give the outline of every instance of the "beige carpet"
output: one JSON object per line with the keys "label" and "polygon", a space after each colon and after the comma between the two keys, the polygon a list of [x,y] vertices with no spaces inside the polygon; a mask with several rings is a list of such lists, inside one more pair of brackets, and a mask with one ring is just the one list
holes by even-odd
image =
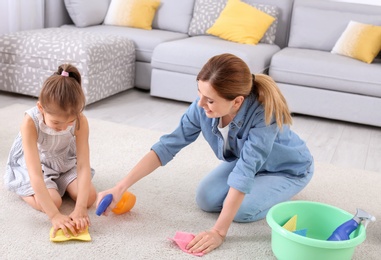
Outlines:
{"label": "beige carpet", "polygon": [[[177,231],[184,231],[194,233],[211,228],[218,215],[205,213],[198,209],[194,201],[195,189],[201,177],[219,163],[214,157],[211,150],[203,140],[199,140],[186,148],[168,165],[159,169],[136,185],[131,190],[137,197],[137,202],[132,211],[123,215],[112,215],[106,218],[95,215],[95,207],[90,209],[92,225],[89,230],[92,237],[92,242],[75,242],[53,243],[49,241],[50,222],[45,214],[35,211],[14,194],[7,191],[3,186],[3,178],[0,179],[0,222],[1,226],[0,239],[0,259],[189,259],[197,258],[181,251],[178,247],[168,240]],[[381,177],[379,173],[340,168],[316,162],[316,174],[312,181],[304,191],[294,199],[312,200],[330,204],[352,213],[359,207],[375,215],[378,221],[368,226],[367,239],[355,249],[354,259],[380,259],[381,251],[381,199],[380,195]],[[93,119],[89,119],[91,132],[90,144],[91,148],[91,165],[97,171],[93,181],[99,191],[113,186],[134,164],[144,154],[149,150],[151,145],[160,137],[161,133]],[[264,219],[255,223],[243,224],[233,223],[225,243],[219,248],[202,258],[204,259],[275,259],[271,250],[271,230]],[[16,104],[0,110],[0,167],[4,169],[10,147],[18,131],[24,111],[28,106]],[[69,213],[75,204],[66,198],[62,208],[62,212]]]}

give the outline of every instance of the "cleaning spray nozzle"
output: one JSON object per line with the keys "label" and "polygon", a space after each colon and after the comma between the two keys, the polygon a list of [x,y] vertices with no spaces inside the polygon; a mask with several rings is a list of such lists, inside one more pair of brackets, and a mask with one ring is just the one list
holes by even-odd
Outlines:
{"label": "cleaning spray nozzle", "polygon": [[374,216],[368,213],[361,209],[357,208],[357,210],[356,214],[353,219],[355,219],[357,223],[363,222],[364,227],[366,228],[369,223],[369,222],[373,222],[377,219]]}

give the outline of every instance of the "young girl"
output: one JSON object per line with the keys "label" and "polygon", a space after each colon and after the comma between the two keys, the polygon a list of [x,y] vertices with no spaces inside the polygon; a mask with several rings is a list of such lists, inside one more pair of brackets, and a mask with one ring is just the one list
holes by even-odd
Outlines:
{"label": "young girl", "polygon": [[[69,229],[75,236],[91,224],[87,210],[96,200],[96,191],[91,181],[93,171],[90,167],[88,138],[89,130],[87,119],[82,113],[85,106],[85,97],[81,85],[81,75],[75,67],[69,64],[60,65],[56,72],[45,81],[36,106],[26,111],[20,132],[14,142],[9,155],[5,177],[5,185],[17,194],[32,207],[46,213],[50,219],[54,229],[51,236],[55,237],[57,230],[61,229],[65,235],[69,236]],[[76,203],[73,212],[68,216],[60,213],[59,209],[62,203],[62,197],[66,191]]]}
{"label": "young girl", "polygon": [[221,212],[215,224],[210,230],[198,233],[186,248],[191,253],[208,253],[222,244],[232,222],[251,222],[264,218],[271,207],[276,204],[290,199],[307,185],[313,174],[313,159],[306,145],[289,127],[292,120],[286,101],[273,80],[267,75],[252,75],[247,65],[239,58],[230,54],[223,54],[211,58],[204,66],[197,76],[199,98],[192,103],[181,119],[179,126],[170,134],[163,136],[126,176],[114,187],[99,194],[97,204],[107,194],[113,194],[114,199],[105,213],[109,212],[127,189],[160,166],[165,165],[184,147],[197,139],[201,132],[216,155],[223,162],[202,180],[197,190],[196,201],[201,209],[208,212]]}

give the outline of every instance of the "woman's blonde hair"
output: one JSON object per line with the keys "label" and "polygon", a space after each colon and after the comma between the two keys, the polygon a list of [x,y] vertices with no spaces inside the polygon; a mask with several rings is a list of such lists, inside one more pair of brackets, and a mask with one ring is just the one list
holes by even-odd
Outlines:
{"label": "woman's blonde hair", "polygon": [[199,80],[209,82],[211,85],[222,98],[229,100],[233,100],[239,96],[247,97],[250,93],[254,93],[260,103],[264,106],[265,114],[265,121],[267,125],[270,124],[272,118],[275,117],[278,127],[282,128],[283,124],[292,124],[292,119],[286,100],[275,82],[270,76],[263,74],[259,74],[253,75],[245,62],[233,54],[227,53],[215,56],[208,60],[199,73],[197,77],[197,81]]}
{"label": "woman's blonde hair", "polygon": [[48,113],[53,114],[59,113],[68,116],[75,116],[78,118],[81,113],[84,109],[86,104],[86,99],[81,84],[81,76],[77,68],[70,64],[61,64],[55,73],[45,80],[39,96],[39,101],[44,110]]}

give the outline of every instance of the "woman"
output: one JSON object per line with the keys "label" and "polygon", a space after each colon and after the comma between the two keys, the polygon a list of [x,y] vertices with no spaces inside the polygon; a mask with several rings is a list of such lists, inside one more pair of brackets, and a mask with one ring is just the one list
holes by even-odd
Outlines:
{"label": "woman", "polygon": [[114,187],[99,194],[97,204],[107,194],[113,194],[114,199],[105,214],[109,212],[127,189],[160,166],[165,166],[184,147],[196,140],[201,132],[217,157],[223,162],[203,179],[198,187],[196,201],[201,209],[208,212],[221,212],[215,224],[210,230],[199,233],[186,247],[189,253],[207,253],[221,245],[232,222],[251,222],[264,218],[271,207],[280,202],[288,200],[303,189],[313,176],[313,159],[306,145],[289,127],[292,120],[286,101],[273,80],[267,75],[253,75],[243,60],[231,54],[222,54],[211,58],[203,67],[197,77],[199,98],[192,103],[181,119],[179,126],[170,134],[164,135],[125,177]]}

